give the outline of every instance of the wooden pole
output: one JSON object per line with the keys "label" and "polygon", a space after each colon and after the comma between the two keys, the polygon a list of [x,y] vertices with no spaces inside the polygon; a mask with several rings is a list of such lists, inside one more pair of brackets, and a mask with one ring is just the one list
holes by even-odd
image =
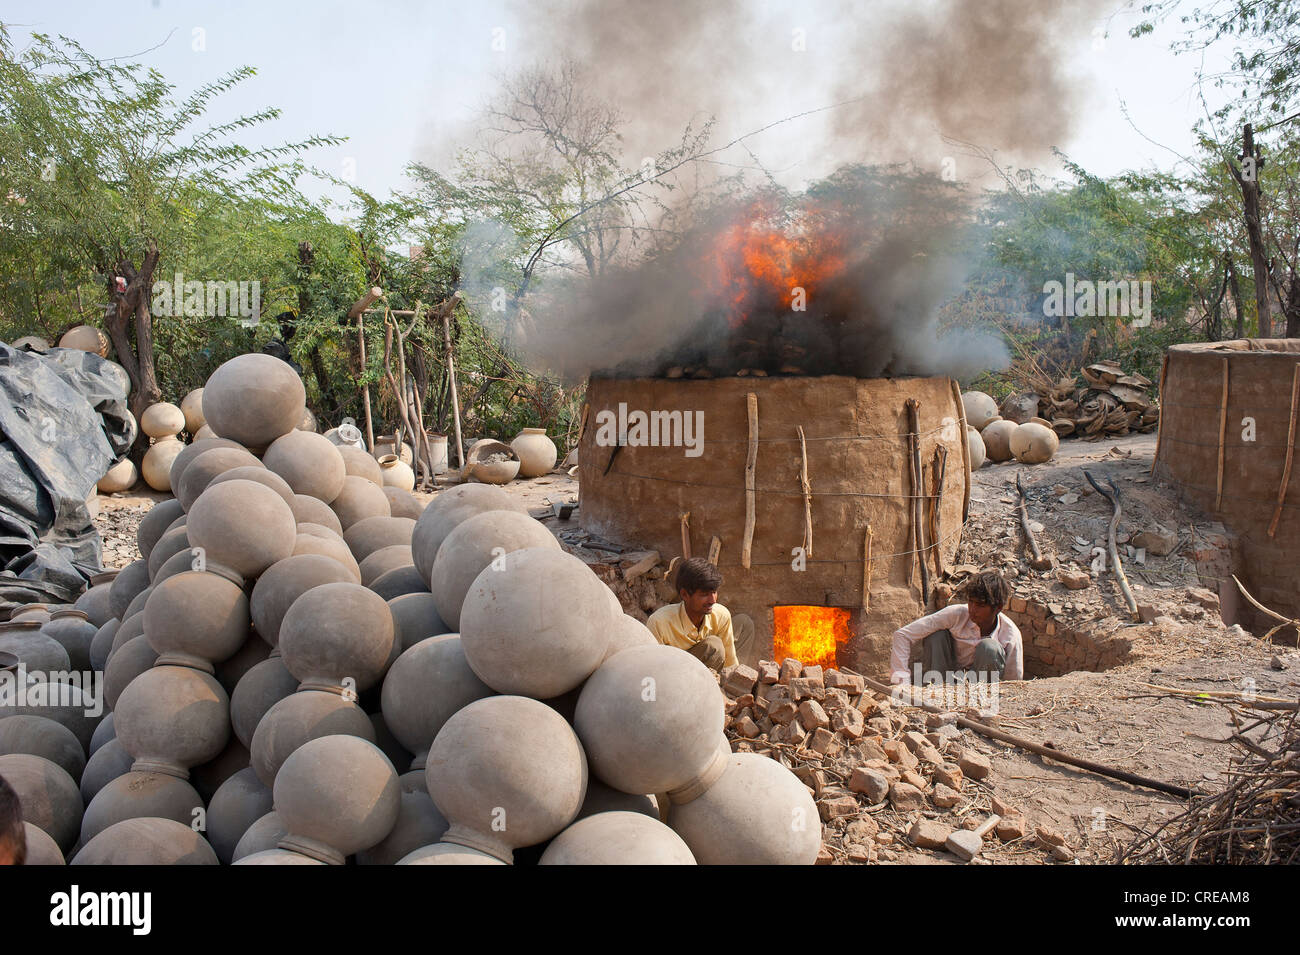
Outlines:
{"label": "wooden pole", "polygon": [[465,455],[462,436],[460,412],[454,365],[454,358],[449,321],[450,309],[444,309],[440,312],[444,346],[447,360],[447,366],[454,421],[454,430],[459,468],[465,468]]}
{"label": "wooden pole", "polygon": [[921,574],[923,606],[928,606],[930,599],[929,570],[926,564],[923,519],[923,486],[919,447],[919,400],[910,397],[905,403],[908,417],[909,470],[911,478],[912,512],[912,521],[915,545],[913,555]]}
{"label": "wooden pole", "polygon": [[964,492],[962,518],[963,526],[969,518],[969,510],[971,495],[971,474],[967,419],[964,412],[964,403],[961,398],[959,386],[956,380],[950,379],[951,386],[957,411],[960,430],[959,440],[963,458]]}
{"label": "wooden pole", "polygon": [[[367,448],[373,455],[374,447],[374,439],[370,393],[368,384],[363,384],[363,401],[366,429]],[[364,381],[367,371],[366,349],[364,333],[364,318],[359,312],[357,317],[358,330],[359,352],[361,371]]]}
{"label": "wooden pole", "polygon": [[1229,365],[1228,358],[1223,358],[1220,426],[1218,446],[1216,492],[1215,511],[1220,510],[1222,497],[1225,456],[1228,396],[1229,390]]}
{"label": "wooden pole", "polygon": [[353,319],[360,318],[364,312],[368,310],[372,304],[384,295],[381,287],[373,287],[352,305],[348,313],[348,318]]}
{"label": "wooden pole", "polygon": [[1158,419],[1157,441],[1149,474],[1154,475],[1160,452],[1163,432],[1163,416],[1165,393],[1165,384],[1169,358],[1167,351],[1163,357],[1159,383],[1159,399],[1161,406]]}
{"label": "wooden pole", "polygon": [[872,526],[868,523],[865,530],[864,539],[864,562],[861,605],[864,611],[868,611],[870,606],[870,592],[872,572]]}
{"label": "wooden pole", "polygon": [[1300,402],[1300,362],[1293,370],[1293,385],[1290,404],[1290,414],[1285,462],[1275,510],[1268,531],[1270,537],[1274,536],[1282,512],[1293,463],[1297,418]]}
{"label": "wooden pole", "polygon": [[756,523],[755,478],[758,437],[758,412],[757,397],[755,393],[747,393],[747,409],[749,436],[745,475],[746,497],[746,516],[742,545],[741,564],[746,569],[751,569],[752,541]]}
{"label": "wooden pole", "polygon": [[805,522],[804,545],[805,557],[813,557],[813,531],[811,505],[812,501],[811,488],[808,473],[808,462],[804,429],[797,425],[800,442],[801,452],[801,463],[800,482],[804,503],[804,514]]}
{"label": "wooden pole", "polygon": [[708,559],[709,563],[716,567],[720,558],[721,541],[719,537],[713,536],[710,543],[708,555]]}
{"label": "wooden pole", "polygon": [[689,524],[690,512],[681,512],[679,516],[683,560],[690,560],[692,556],[690,542],[690,535]]}

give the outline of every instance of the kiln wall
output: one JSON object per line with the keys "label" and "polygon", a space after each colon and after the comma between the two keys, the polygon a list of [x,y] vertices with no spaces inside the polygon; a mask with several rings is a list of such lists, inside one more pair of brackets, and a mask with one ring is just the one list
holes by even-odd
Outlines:
{"label": "kiln wall", "polygon": [[[912,580],[906,398],[919,399],[920,458],[927,492],[932,486],[931,462],[940,444],[949,452],[940,505],[940,554],[948,567],[959,543],[968,484],[963,456],[963,416],[956,384],[947,378],[863,379],[835,376],[690,380],[593,378],[589,383],[586,422],[579,448],[582,526],[611,540],[657,550],[668,560],[682,553],[679,514],[689,512],[691,555],[707,556],[712,537],[721,538],[719,568],[725,577],[719,599],[735,613],[747,613],[754,619],[759,656],[772,652],[773,605],[862,606],[865,534],[868,524],[873,528],[870,611],[859,616],[859,632],[842,652],[861,666],[879,670],[887,664],[892,631],[922,612],[919,573]],[[703,454],[688,458],[681,447],[610,447],[597,444],[599,412],[616,412],[621,401],[629,410],[703,412]],[[741,554],[746,512],[745,476],[748,441],[747,394],[757,395],[756,521],[750,569],[742,567]],[[804,571],[793,570],[793,549],[803,545],[805,520],[798,427],[804,427],[812,498],[813,548]],[[932,586],[936,579],[932,555],[928,555]]]}

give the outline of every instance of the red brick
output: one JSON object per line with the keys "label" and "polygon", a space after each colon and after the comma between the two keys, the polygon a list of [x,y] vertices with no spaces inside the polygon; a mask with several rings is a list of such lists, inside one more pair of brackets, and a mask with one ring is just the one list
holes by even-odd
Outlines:
{"label": "red brick", "polygon": [[859,739],[865,731],[865,724],[860,712],[850,707],[839,709],[834,711],[831,718],[831,729],[850,740]]}
{"label": "red brick", "polygon": [[758,679],[761,684],[774,684],[778,682],[780,671],[779,664],[773,661],[760,661],[758,665]]}
{"label": "red brick", "polygon": [[721,672],[721,684],[725,692],[734,697],[752,693],[759,675],[755,669],[743,664],[737,666],[724,668]]}
{"label": "red brick", "polygon": [[814,700],[805,700],[799,704],[799,714],[801,722],[807,729],[813,730],[828,726],[830,722],[829,718],[820,704]]}
{"label": "red brick", "polygon": [[793,658],[787,658],[782,661],[779,671],[778,683],[788,685],[792,679],[797,678],[800,674],[802,670],[802,662]]}
{"label": "red brick", "polygon": [[815,730],[812,734],[811,738],[806,742],[807,748],[821,755],[827,755],[835,744],[836,736],[824,727]]}

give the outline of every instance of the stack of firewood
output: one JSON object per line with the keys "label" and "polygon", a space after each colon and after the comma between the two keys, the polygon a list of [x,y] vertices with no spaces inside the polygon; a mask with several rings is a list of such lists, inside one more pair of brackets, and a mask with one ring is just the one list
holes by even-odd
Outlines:
{"label": "stack of firewood", "polygon": [[1147,433],[1156,430],[1159,420],[1159,405],[1148,393],[1152,385],[1151,380],[1140,374],[1126,374],[1116,361],[1107,360],[1094,363],[1080,370],[1085,385],[1079,386],[1078,379],[1062,378],[1050,387],[1038,387],[1038,415],[1049,421],[1058,435],[1088,437],[1119,436],[1133,432]]}

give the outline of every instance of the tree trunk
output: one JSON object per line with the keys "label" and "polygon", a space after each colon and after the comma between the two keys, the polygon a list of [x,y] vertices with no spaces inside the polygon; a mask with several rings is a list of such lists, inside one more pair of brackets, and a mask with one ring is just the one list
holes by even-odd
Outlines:
{"label": "tree trunk", "polygon": [[1272,338],[1271,308],[1268,296],[1268,260],[1261,222],[1261,196],[1259,177],[1263,161],[1253,137],[1253,127],[1246,123],[1243,134],[1242,170],[1229,163],[1229,167],[1242,192],[1245,219],[1254,280],[1258,322],[1258,334],[1260,338]]}
{"label": "tree trunk", "polygon": [[[117,271],[126,281],[126,289],[120,292],[116,286],[116,276],[109,276],[109,302],[106,308],[104,323],[115,349],[118,362],[126,371],[131,382],[128,404],[137,421],[147,408],[161,399],[161,392],[157,383],[154,359],[150,305],[153,274],[159,258],[159,251],[151,244],[138,271],[127,259],[118,264]],[[149,444],[149,438],[140,431],[130,455],[138,463]],[[132,317],[134,321],[135,341],[132,345]]]}
{"label": "tree trunk", "polygon": [[1226,266],[1229,279],[1228,289],[1232,300],[1235,313],[1235,338],[1239,340],[1245,337],[1244,332],[1244,314],[1239,283],[1239,277],[1230,254],[1225,253]]}

